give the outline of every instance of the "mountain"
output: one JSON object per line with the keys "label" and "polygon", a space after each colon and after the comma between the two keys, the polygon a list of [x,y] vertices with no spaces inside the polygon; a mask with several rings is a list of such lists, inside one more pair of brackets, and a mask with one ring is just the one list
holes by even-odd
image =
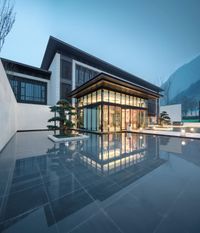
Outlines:
{"label": "mountain", "polygon": [[163,105],[175,103],[182,103],[183,101],[183,97],[186,96],[200,100],[198,91],[196,88],[200,83],[197,81],[200,81],[200,55],[193,59],[193,60],[177,69],[168,79],[168,80],[160,87],[164,89],[164,96],[161,100],[161,105]]}
{"label": "mountain", "polygon": [[178,103],[182,104],[182,109],[183,115],[197,115],[198,113],[199,104],[200,98],[200,80],[198,80],[198,81],[189,86],[187,89],[181,92],[174,97],[170,102],[171,104],[175,104]]}

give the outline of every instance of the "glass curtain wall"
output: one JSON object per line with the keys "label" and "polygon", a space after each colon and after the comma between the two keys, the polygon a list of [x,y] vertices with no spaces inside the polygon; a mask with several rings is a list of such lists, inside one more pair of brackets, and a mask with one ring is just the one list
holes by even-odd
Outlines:
{"label": "glass curtain wall", "polygon": [[82,110],[79,111],[79,127],[87,130],[96,131],[112,132],[131,129],[135,129],[141,127],[145,127],[147,119],[147,100],[141,98],[107,90],[99,90],[88,94],[78,99],[78,108]]}

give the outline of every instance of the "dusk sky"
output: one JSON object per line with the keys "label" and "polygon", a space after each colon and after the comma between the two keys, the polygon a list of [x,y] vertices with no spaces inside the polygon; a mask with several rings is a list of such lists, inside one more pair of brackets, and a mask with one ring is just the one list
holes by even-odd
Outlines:
{"label": "dusk sky", "polygon": [[170,74],[183,64],[188,62],[200,54],[200,0],[122,0],[68,0],[64,1],[46,0],[15,0],[16,21],[11,31],[6,40],[0,56],[13,60],[35,66],[40,66],[49,36],[51,35],[102,59],[125,70],[151,82],[158,84],[160,79],[165,81]]}

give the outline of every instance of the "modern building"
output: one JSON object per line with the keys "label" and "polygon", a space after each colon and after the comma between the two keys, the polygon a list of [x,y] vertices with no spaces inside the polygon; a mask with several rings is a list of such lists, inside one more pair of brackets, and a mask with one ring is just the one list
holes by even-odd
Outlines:
{"label": "modern building", "polygon": [[71,92],[71,97],[77,98],[78,116],[78,127],[89,131],[104,132],[116,132],[126,130],[136,129],[140,127],[145,127],[148,123],[148,99],[154,99],[156,103],[156,101],[159,97],[159,93],[149,90],[143,87],[137,85],[127,80],[122,79],[114,76],[109,75],[105,73],[100,73],[93,78]]}
{"label": "modern building", "polygon": [[162,90],[158,87],[123,70],[89,54],[51,36],[49,39],[43,59],[40,68],[33,67],[25,64],[5,59],[1,59],[8,78],[17,102],[19,103],[37,105],[55,105],[59,99],[73,97],[72,103],[78,105],[78,127],[89,131],[106,132],[120,131],[132,128],[144,127],[150,121],[156,122],[159,106],[159,97]]}

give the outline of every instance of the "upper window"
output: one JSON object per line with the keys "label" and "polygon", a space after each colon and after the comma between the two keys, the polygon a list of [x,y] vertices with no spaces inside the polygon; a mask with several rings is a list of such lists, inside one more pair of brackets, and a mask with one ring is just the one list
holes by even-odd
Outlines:
{"label": "upper window", "polygon": [[72,86],[68,84],[62,83],[61,82],[61,87],[60,98],[62,99],[66,99],[70,92],[71,92],[72,88]]}
{"label": "upper window", "polygon": [[28,79],[26,79],[10,75],[9,78],[10,83],[16,98],[17,102],[27,103],[40,104],[46,104],[47,102],[47,84],[44,82],[37,81]]}
{"label": "upper window", "polygon": [[72,72],[72,63],[68,61],[64,60],[61,60],[61,78],[63,79],[70,80],[71,82]]}
{"label": "upper window", "polygon": [[78,65],[76,65],[76,78],[75,76],[76,82],[76,87],[77,87],[83,84],[98,74],[99,73],[91,69]]}

